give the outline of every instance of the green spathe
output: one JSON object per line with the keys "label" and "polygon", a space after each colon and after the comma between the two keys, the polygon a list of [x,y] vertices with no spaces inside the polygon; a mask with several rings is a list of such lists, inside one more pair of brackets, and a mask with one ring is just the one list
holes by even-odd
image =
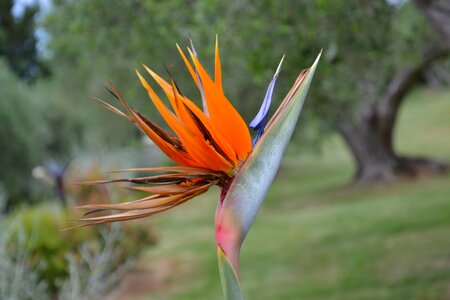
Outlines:
{"label": "green spathe", "polygon": [[[269,123],[265,132],[254,148],[252,153],[243,165],[228,189],[223,199],[219,204],[216,219],[216,227],[226,233],[217,236],[219,266],[225,298],[230,299],[242,299],[242,294],[239,282],[239,254],[241,246],[255,218],[279,167],[284,152],[289,142],[295,127],[321,54],[319,54],[311,68],[307,70],[303,77],[299,77],[287,98],[282,104],[275,116]],[[229,237],[224,240],[223,236]]]}

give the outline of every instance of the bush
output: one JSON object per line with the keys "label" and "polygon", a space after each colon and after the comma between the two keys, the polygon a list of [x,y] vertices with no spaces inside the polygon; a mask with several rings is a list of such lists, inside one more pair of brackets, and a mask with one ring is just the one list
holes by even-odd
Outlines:
{"label": "bush", "polygon": [[[27,250],[20,246],[13,254],[10,248],[7,240],[10,227],[4,221],[0,223],[2,230],[0,233],[0,299],[19,300],[33,299],[37,300],[44,299],[49,299],[47,283],[40,279],[37,270],[32,269],[29,263],[29,256]],[[17,243],[19,244],[24,241],[24,235],[17,235]]]}
{"label": "bush", "polygon": [[[112,283],[107,280],[110,275],[130,264],[129,261],[138,255],[144,246],[155,243],[155,239],[148,227],[138,226],[131,224],[108,226],[101,226],[64,230],[75,224],[68,220],[76,218],[73,214],[55,207],[41,205],[34,207],[22,208],[9,217],[10,222],[9,231],[7,235],[7,252],[10,259],[18,262],[19,258],[14,254],[25,251],[27,255],[26,261],[28,268],[36,273],[39,281],[45,283],[51,293],[56,294],[62,289],[72,294],[75,289],[72,284],[87,286],[89,282],[83,282],[91,277],[89,285],[94,281],[99,283],[91,289],[103,292],[120,278],[113,277]],[[72,279],[82,273],[84,274],[83,281]]]}

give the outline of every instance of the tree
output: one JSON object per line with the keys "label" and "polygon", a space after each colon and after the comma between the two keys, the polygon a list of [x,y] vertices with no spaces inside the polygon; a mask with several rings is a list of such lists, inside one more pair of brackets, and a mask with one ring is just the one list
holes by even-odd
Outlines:
{"label": "tree", "polygon": [[[184,79],[187,74],[177,69],[179,59],[176,51],[167,52],[175,42],[185,41],[190,33],[199,50],[203,62],[210,68],[213,55],[212,39],[218,32],[220,37],[224,72],[234,76],[224,78],[224,86],[228,96],[249,121],[253,117],[264,95],[265,88],[281,56],[287,54],[275,97],[284,94],[292,83],[288,78],[295,78],[299,71],[324,47],[324,58],[321,62],[311,91],[312,101],[307,102],[305,123],[318,124],[316,131],[337,131],[343,136],[356,162],[355,183],[366,183],[394,180],[399,177],[409,177],[424,173],[440,173],[447,169],[447,165],[428,158],[405,157],[397,153],[393,141],[397,116],[405,97],[414,86],[421,81],[423,73],[436,61],[447,56],[448,48],[440,42],[448,31],[448,1],[415,0],[417,9],[409,2],[395,5],[385,1],[338,0],[298,1],[244,1],[240,0],[220,1],[203,0],[185,1],[128,1],[83,0],[74,2],[57,2],[49,20],[47,28],[53,38],[52,47],[58,65],[70,65],[77,70],[70,73],[71,82],[99,82],[97,78],[106,76],[119,83],[127,98],[142,97],[130,66],[145,62],[151,62],[156,71],[162,71],[164,64],[168,62],[185,91]],[[433,26],[427,26],[424,14]],[[94,63],[97,75],[91,75]],[[186,95],[192,92],[187,88]],[[198,95],[192,93],[194,100]]]}
{"label": "tree", "polygon": [[[248,10],[256,12],[244,19],[246,23],[239,24],[239,14],[233,14],[233,26],[251,27],[250,32],[259,32],[257,48],[247,41],[253,38],[239,31],[244,37],[241,41],[248,55],[246,61],[255,62],[268,61],[268,49],[273,50],[281,46],[287,49],[299,49],[287,69],[287,73],[294,74],[293,66],[298,67],[304,60],[311,60],[318,48],[325,47],[325,59],[321,64],[315,86],[312,90],[315,99],[313,111],[315,117],[326,121],[322,123],[332,129],[337,129],[342,136],[353,156],[356,166],[355,183],[384,182],[406,177],[415,177],[422,174],[439,174],[449,169],[448,163],[422,157],[407,157],[396,152],[394,145],[394,132],[398,113],[409,92],[422,80],[425,73],[433,64],[449,56],[450,16],[450,2],[439,0],[415,0],[418,11],[410,4],[394,5],[384,1],[363,2],[356,0],[345,1],[326,1],[286,3],[274,3],[263,1]],[[293,31],[299,36],[298,42],[292,35]],[[257,64],[252,73],[259,73]],[[431,26],[429,28],[423,16],[427,18]],[[251,28],[254,22],[261,28]],[[268,65],[258,65],[264,70]]]}
{"label": "tree", "polygon": [[378,100],[368,98],[360,103],[353,118],[348,116],[348,111],[343,110],[341,119],[338,123],[339,130],[356,160],[357,170],[355,178],[358,183],[366,183],[382,181],[389,181],[399,177],[413,177],[423,174],[439,174],[449,169],[448,163],[422,157],[407,157],[396,153],[394,146],[394,131],[399,111],[408,93],[420,82],[428,68],[436,61],[446,57],[450,54],[450,32],[449,28],[450,20],[449,2],[418,0],[414,2],[421,12],[426,16],[435,32],[440,34],[443,42],[439,43],[423,44],[421,57],[413,63],[402,65],[396,68],[388,82],[377,95]]}
{"label": "tree", "polygon": [[[316,119],[324,120],[321,125],[340,133],[352,154],[356,166],[355,183],[364,183],[384,182],[406,177],[415,177],[421,174],[440,174],[448,169],[448,164],[427,158],[419,157],[406,157],[397,153],[394,147],[394,132],[398,113],[408,93],[420,82],[425,72],[432,64],[448,56],[448,48],[443,46],[431,28],[427,26],[426,21],[411,4],[393,5],[383,1],[362,2],[357,0],[343,1],[324,1],[312,3],[304,2],[289,10],[278,7],[274,11],[269,3],[265,3],[264,9],[272,12],[271,16],[275,16],[275,11],[282,12],[274,23],[270,23],[271,29],[282,33],[285,24],[293,31],[300,34],[303,43],[293,65],[299,65],[301,61],[310,56],[307,49],[325,47],[325,54],[315,80],[316,84],[311,90],[314,98],[313,113]],[[443,20],[450,20],[444,1],[423,1],[434,7],[434,28],[449,23]],[[302,20],[312,32],[313,36],[303,30],[296,20]],[[286,48],[294,48],[277,38],[276,44],[284,43]]]}
{"label": "tree", "polygon": [[26,202],[30,202],[31,196],[37,192],[36,186],[31,176],[33,167],[40,163],[45,156],[43,152],[42,145],[45,141],[48,130],[36,102],[36,90],[31,90],[12,73],[4,62],[0,59],[0,85],[1,89],[0,110],[0,118],[2,121],[0,128],[0,147],[1,151],[0,160],[0,185],[4,186],[6,193],[6,205],[8,209],[14,204]]}
{"label": "tree", "polygon": [[48,75],[48,70],[44,64],[39,59],[36,46],[37,42],[35,34],[35,22],[36,16],[39,10],[39,6],[27,6],[21,16],[14,16],[13,13],[14,0],[2,0],[0,3],[0,57],[4,57],[10,68],[18,77],[27,82],[31,82],[41,75]]}
{"label": "tree", "polygon": [[415,0],[413,1],[416,6],[422,13],[427,19],[431,26],[441,38],[443,43],[445,44],[447,48],[450,48],[450,2],[447,0]]}

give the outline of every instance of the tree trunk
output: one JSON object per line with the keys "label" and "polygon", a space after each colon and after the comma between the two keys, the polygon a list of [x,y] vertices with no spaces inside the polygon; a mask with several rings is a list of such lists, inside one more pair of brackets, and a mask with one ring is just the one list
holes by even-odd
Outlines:
{"label": "tree trunk", "polygon": [[401,156],[396,154],[393,145],[394,131],[399,109],[409,91],[418,83],[426,69],[435,61],[448,55],[449,51],[445,49],[428,51],[421,63],[414,67],[406,68],[397,73],[388,85],[385,94],[378,103],[365,103],[359,110],[356,117],[352,119],[347,114],[338,125],[339,131],[344,139],[353,155],[357,168],[354,182],[365,184],[379,182],[388,182],[400,178],[415,178],[419,176],[441,174],[449,169],[449,165],[445,163],[426,158]]}
{"label": "tree trunk", "polygon": [[396,176],[394,172],[396,159],[392,152],[384,144],[377,131],[370,122],[361,122],[355,123],[347,121],[342,121],[339,125],[339,130],[352,153],[356,164],[355,182],[359,184],[364,184],[387,181],[392,181]]}
{"label": "tree trunk", "polygon": [[349,113],[345,113],[338,125],[339,131],[354,157],[356,167],[355,182],[364,184],[380,182],[389,182],[399,178],[412,178],[440,174],[450,169],[450,164],[423,157],[407,157],[396,154],[393,146],[394,130],[399,110],[406,96],[420,80],[425,72],[433,62],[448,56],[450,52],[450,0],[413,0],[417,8],[427,19],[433,29],[441,38],[443,46],[431,48],[424,54],[423,59],[418,65],[402,69],[395,75],[387,86],[385,93],[377,103],[363,103],[355,118],[349,117]]}
{"label": "tree trunk", "polygon": [[[343,121],[339,124],[339,131],[341,134],[354,157],[356,165],[356,171],[354,181],[357,184],[368,184],[390,182],[400,179],[412,179],[441,174],[449,170],[450,165],[444,162],[422,157],[408,157],[395,154],[386,136],[383,136],[383,130],[380,130],[380,126],[375,117],[371,122],[367,120],[357,122]],[[388,132],[388,136],[392,136],[392,132]]]}

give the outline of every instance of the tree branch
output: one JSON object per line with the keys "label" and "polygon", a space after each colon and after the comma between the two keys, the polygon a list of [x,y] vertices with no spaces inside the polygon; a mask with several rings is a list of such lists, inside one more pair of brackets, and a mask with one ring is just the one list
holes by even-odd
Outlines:
{"label": "tree branch", "polygon": [[424,73],[430,66],[434,62],[448,56],[450,53],[450,49],[430,49],[424,56],[422,61],[417,65],[413,67],[409,67],[399,71],[392,79],[388,85],[382,98],[377,107],[377,125],[380,136],[385,144],[392,149],[392,134],[399,108],[408,93],[418,82]]}
{"label": "tree branch", "polygon": [[435,31],[439,34],[446,45],[447,48],[450,48],[450,1],[446,0],[412,0],[416,6],[424,15],[428,21]]}

